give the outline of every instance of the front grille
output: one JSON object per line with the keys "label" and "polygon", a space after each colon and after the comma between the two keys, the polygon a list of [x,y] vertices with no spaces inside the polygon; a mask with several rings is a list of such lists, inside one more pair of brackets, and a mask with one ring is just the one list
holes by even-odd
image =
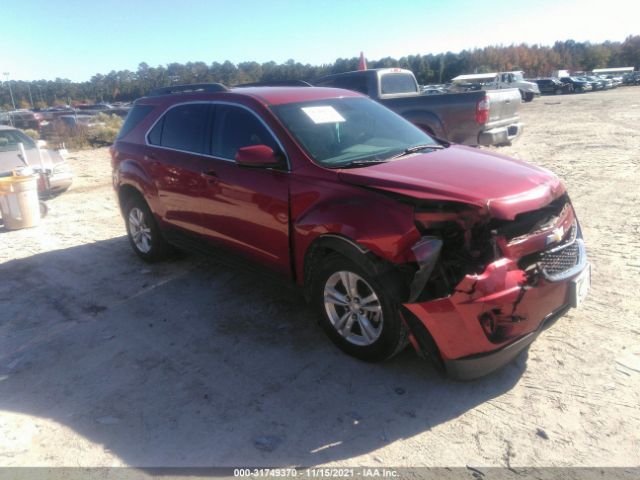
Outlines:
{"label": "front grille", "polygon": [[545,251],[540,254],[539,264],[543,274],[548,281],[559,281],[570,277],[581,271],[586,265],[586,253],[583,240],[579,234],[579,229],[576,222],[574,224],[561,245]]}
{"label": "front grille", "polygon": [[573,243],[557,251],[544,254],[540,263],[542,268],[546,275],[557,275],[579,264],[580,254],[578,242],[573,242]]}

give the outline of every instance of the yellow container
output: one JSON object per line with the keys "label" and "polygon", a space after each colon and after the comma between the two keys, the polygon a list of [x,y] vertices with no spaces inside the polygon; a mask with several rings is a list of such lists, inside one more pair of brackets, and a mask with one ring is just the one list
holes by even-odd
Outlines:
{"label": "yellow container", "polygon": [[37,226],[40,222],[40,212],[37,183],[38,179],[38,175],[31,175],[27,176],[18,176],[4,177],[0,178],[0,211],[4,225],[7,230],[13,230]]}

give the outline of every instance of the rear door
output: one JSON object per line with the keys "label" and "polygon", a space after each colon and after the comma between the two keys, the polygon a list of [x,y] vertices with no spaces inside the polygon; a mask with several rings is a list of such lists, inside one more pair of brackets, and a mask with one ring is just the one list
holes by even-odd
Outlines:
{"label": "rear door", "polygon": [[200,164],[206,154],[208,133],[211,119],[211,103],[186,103],[172,107],[158,120],[149,133],[147,140],[149,145],[145,160],[157,187],[162,218],[168,224],[195,233],[202,233],[201,220],[201,198],[205,183]]}
{"label": "rear door", "polygon": [[210,157],[198,160],[199,169],[207,176],[201,204],[203,232],[212,244],[226,246],[242,255],[288,276],[291,272],[289,249],[289,173],[287,169],[239,167],[235,162],[235,156],[238,149],[243,146],[264,144],[283,154],[281,145],[260,117],[247,107],[234,104],[216,104],[214,114],[214,120],[211,131]]}

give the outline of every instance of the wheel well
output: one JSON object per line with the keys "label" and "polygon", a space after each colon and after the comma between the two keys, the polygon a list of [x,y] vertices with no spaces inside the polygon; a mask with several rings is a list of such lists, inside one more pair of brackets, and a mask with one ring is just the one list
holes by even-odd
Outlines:
{"label": "wheel well", "polygon": [[352,261],[378,280],[397,302],[401,302],[407,294],[412,274],[404,270],[402,266],[396,265],[377,256],[348,238],[340,235],[324,235],[315,240],[307,250],[304,261],[304,294],[306,299],[310,300],[313,280],[316,269],[321,263],[322,259],[331,254],[339,254]]}
{"label": "wheel well", "polygon": [[122,185],[118,190],[118,197],[121,213],[124,214],[124,207],[127,201],[131,198],[135,196],[139,196],[140,198],[144,198],[141,192],[136,188],[130,185]]}
{"label": "wheel well", "polygon": [[390,294],[397,304],[404,322],[415,337],[422,355],[430,358],[438,370],[443,370],[443,363],[439,348],[425,325],[407,309],[400,305],[408,299],[410,282],[415,272],[400,265],[393,264],[377,256],[346,237],[338,235],[325,235],[320,237],[314,241],[305,254],[304,267],[304,295],[308,302],[311,298],[311,294],[314,271],[328,255],[339,254],[359,265],[378,280],[386,292]]}

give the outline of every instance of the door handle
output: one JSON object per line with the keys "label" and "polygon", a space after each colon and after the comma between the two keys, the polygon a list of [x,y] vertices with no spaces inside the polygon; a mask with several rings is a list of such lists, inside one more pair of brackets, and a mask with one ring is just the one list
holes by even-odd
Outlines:
{"label": "door handle", "polygon": [[156,161],[157,159],[157,157],[152,153],[145,155],[145,160],[151,160]]}
{"label": "door handle", "polygon": [[214,183],[218,181],[218,177],[215,171],[210,170],[210,171],[201,172],[201,177],[208,181],[210,183]]}

